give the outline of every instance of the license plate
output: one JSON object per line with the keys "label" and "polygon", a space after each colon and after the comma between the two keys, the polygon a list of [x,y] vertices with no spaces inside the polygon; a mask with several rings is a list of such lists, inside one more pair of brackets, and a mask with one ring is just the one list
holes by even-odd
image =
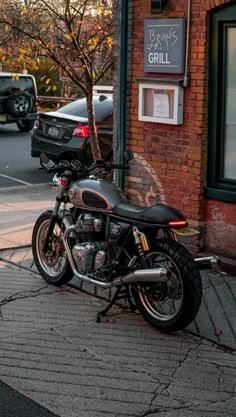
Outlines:
{"label": "license plate", "polygon": [[6,121],[7,120],[6,115],[0,115],[0,121]]}
{"label": "license plate", "polygon": [[49,127],[48,130],[48,135],[52,136],[53,137],[58,137],[59,133],[59,132],[58,128],[54,127]]}
{"label": "license plate", "polygon": [[178,235],[182,236],[186,236],[195,235],[200,233],[199,231],[193,228],[185,228],[181,229],[171,229],[172,231]]}

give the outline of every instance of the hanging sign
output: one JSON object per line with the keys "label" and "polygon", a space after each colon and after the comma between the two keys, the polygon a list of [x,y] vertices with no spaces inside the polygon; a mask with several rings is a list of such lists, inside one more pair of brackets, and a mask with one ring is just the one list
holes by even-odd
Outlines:
{"label": "hanging sign", "polygon": [[177,19],[148,19],[144,20],[144,71],[147,72],[170,73],[183,73],[184,69],[185,29],[185,18],[179,18]]}

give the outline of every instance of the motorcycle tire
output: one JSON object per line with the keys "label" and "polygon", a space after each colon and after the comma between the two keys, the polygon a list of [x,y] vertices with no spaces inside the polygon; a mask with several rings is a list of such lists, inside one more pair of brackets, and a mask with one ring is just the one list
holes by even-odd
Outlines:
{"label": "motorcycle tire", "polygon": [[140,283],[132,290],[135,303],[139,311],[145,320],[157,329],[167,332],[175,331],[183,329],[193,321],[197,314],[201,305],[202,293],[202,284],[199,269],[191,255],[184,246],[175,241],[163,239],[158,239],[153,242],[151,251],[147,257],[147,261],[151,268],[162,267],[167,268],[171,275],[167,283]]}
{"label": "motorcycle tire", "polygon": [[50,247],[46,253],[43,252],[43,247],[52,212],[49,210],[40,215],[34,226],[32,237],[32,251],[35,264],[40,274],[47,282],[58,286],[69,282],[73,275],[68,259],[65,252],[61,234],[62,234],[62,226],[59,220],[56,224],[53,231],[53,235],[50,243]]}

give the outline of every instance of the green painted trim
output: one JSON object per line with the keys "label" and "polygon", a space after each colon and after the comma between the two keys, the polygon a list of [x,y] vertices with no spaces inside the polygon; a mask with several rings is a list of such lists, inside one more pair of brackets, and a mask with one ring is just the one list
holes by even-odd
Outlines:
{"label": "green painted trim", "polygon": [[208,138],[208,173],[206,195],[208,197],[231,202],[236,202],[236,182],[223,178],[224,137],[223,127],[224,123],[224,108],[225,104],[223,91],[225,91],[226,79],[226,75],[224,71],[226,58],[224,51],[225,41],[226,43],[225,30],[226,26],[230,25],[235,26],[236,6],[232,4],[222,8],[217,9],[210,14],[209,67],[209,93],[208,122],[209,131]]}
{"label": "green painted trim", "polygon": [[[129,33],[132,7],[131,9],[132,1],[130,0],[120,0],[119,19],[119,34],[120,34],[118,43],[119,47],[118,66],[118,74],[117,97],[117,124],[116,151],[116,163],[123,163],[124,152],[127,146],[127,132],[128,96],[127,92],[128,86],[128,79],[130,75],[130,71],[128,69],[128,62],[131,49],[129,44],[130,40]],[[125,174],[123,170],[117,170],[116,175],[116,185],[123,189],[124,185]]]}
{"label": "green painted trim", "polygon": [[218,200],[227,202],[236,203],[236,192],[213,188],[207,187],[205,190],[205,196],[208,198],[210,198]]}
{"label": "green painted trim", "polygon": [[138,78],[137,77],[136,82],[156,83],[162,83],[169,84],[182,85],[184,81],[183,79],[165,78],[154,78],[140,77],[142,78]]}

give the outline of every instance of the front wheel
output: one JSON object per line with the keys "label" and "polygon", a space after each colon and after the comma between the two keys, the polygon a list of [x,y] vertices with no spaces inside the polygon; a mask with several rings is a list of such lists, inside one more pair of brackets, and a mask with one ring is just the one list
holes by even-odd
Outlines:
{"label": "front wheel", "polygon": [[191,255],[185,247],[174,241],[162,239],[159,239],[153,242],[152,250],[147,256],[147,262],[151,268],[165,267],[170,273],[170,277],[166,283],[141,283],[133,288],[133,296],[137,307],[145,320],[155,327],[166,332],[181,330],[190,324],[196,316],[200,307],[202,295],[202,286],[200,273],[197,265]]}
{"label": "front wheel", "polygon": [[73,277],[73,273],[70,267],[68,259],[66,255],[62,239],[62,226],[59,220],[55,224],[53,232],[48,245],[48,250],[44,254],[43,248],[52,213],[50,210],[41,214],[35,223],[32,236],[32,251],[35,264],[42,277],[48,282],[55,285],[61,285],[66,283]]}

